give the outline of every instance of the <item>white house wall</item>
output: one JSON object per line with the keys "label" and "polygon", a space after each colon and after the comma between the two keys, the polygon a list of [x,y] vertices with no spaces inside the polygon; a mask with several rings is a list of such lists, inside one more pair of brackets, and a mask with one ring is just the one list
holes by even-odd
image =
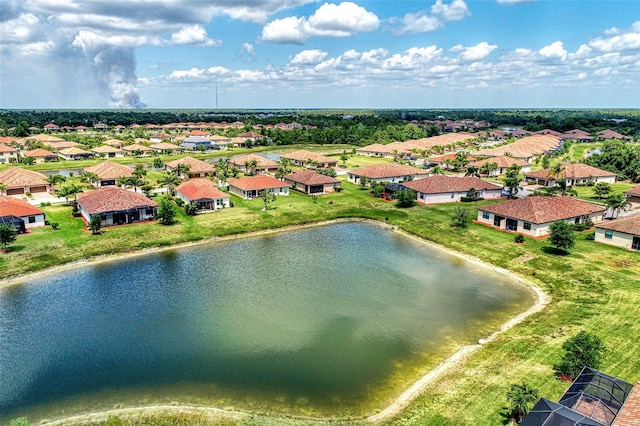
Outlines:
{"label": "white house wall", "polygon": [[633,235],[620,232],[616,231],[612,231],[612,238],[609,239],[605,237],[606,230],[601,228],[596,228],[595,235],[595,241],[601,243],[618,247],[630,250],[632,245]]}
{"label": "white house wall", "polygon": [[[524,234],[525,235],[533,237],[543,237],[550,234],[550,227],[553,222],[549,222],[538,224],[531,223],[531,230],[524,229],[524,225],[525,221],[521,220],[517,220],[517,229],[515,232]],[[487,219],[483,218],[483,210],[478,210],[477,222],[491,226],[494,226],[494,213],[489,213],[489,217]],[[588,216],[592,222],[597,223],[602,221],[602,213],[596,213]],[[501,222],[499,229],[505,230],[506,226],[506,217]],[[575,224],[575,217],[564,220],[569,224]],[[581,218],[583,216],[577,216]]]}
{"label": "white house wall", "polygon": [[[461,198],[467,195],[468,191],[458,192],[452,192],[433,194],[434,193],[429,194],[416,191],[417,195],[417,202],[424,204],[433,204],[453,202],[460,202]],[[489,199],[495,199],[500,198],[502,189],[496,190],[484,190],[479,194],[482,198]]]}

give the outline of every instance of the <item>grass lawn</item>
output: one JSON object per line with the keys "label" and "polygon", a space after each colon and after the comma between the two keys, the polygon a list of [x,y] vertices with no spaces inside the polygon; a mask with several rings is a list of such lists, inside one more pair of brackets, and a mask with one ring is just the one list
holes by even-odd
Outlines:
{"label": "grass lawn", "polygon": [[[577,192],[577,197],[585,200],[600,204],[604,204],[607,197],[601,199],[594,196],[594,192],[593,186],[575,186],[573,187]],[[610,195],[620,194],[633,188],[637,185],[626,182],[617,182],[610,185],[611,189]]]}
{"label": "grass lawn", "polygon": [[[633,383],[640,380],[640,300],[640,254],[588,241],[589,231],[578,233],[576,247],[567,255],[557,255],[544,240],[526,239],[525,244],[514,244],[514,235],[472,223],[465,229],[452,228],[450,224],[455,208],[461,205],[469,209],[472,218],[477,216],[477,207],[493,201],[460,204],[456,203],[398,209],[391,203],[375,199],[355,185],[343,181],[343,192],[318,197],[317,204],[308,196],[293,192],[287,197],[279,197],[266,212],[262,200],[242,200],[232,195],[233,208],[191,217],[179,214],[177,224],[167,227],[154,223],[108,228],[99,237],[83,231],[80,219],[70,217],[70,208],[59,206],[44,207],[48,220],[60,223],[60,230],[54,232],[48,227],[34,230],[31,235],[20,236],[7,253],[0,255],[0,277],[5,278],[81,259],[226,235],[339,218],[362,217],[389,223],[415,235],[525,277],[548,293],[552,299],[547,307],[465,359],[460,365],[429,384],[425,392],[387,424],[466,425],[501,425],[505,420],[502,414],[509,386],[525,380],[547,398],[555,401],[568,386],[555,378],[551,367],[560,359],[564,340],[583,329],[602,337],[607,349],[603,371]],[[239,420],[226,419],[227,423],[250,424],[280,424],[281,417],[249,417]],[[164,415],[148,424],[185,424],[170,415]],[[140,424],[134,420],[112,419],[114,424]],[[220,419],[200,422],[212,425]],[[624,184],[617,184],[616,190],[622,190]]]}

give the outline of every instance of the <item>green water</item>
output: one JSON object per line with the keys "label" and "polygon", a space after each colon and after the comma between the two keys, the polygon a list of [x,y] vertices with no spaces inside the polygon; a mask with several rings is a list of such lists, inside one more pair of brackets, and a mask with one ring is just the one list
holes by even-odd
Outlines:
{"label": "green water", "polygon": [[189,404],[316,417],[365,416],[387,405],[412,383],[460,347],[478,340],[533,304],[534,294],[508,277],[442,254],[382,227],[360,223],[345,223],[180,249],[77,269],[0,290],[0,423],[19,415],[28,415],[31,421],[117,407],[156,404]]}

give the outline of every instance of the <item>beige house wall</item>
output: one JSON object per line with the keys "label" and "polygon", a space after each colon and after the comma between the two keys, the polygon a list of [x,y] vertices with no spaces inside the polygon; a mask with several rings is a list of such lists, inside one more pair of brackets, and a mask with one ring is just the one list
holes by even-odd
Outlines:
{"label": "beige house wall", "polygon": [[601,228],[596,227],[595,238],[596,242],[614,246],[626,249],[631,250],[633,238],[633,235],[620,232],[616,231],[612,231],[612,238],[606,238],[605,235],[606,230]]}

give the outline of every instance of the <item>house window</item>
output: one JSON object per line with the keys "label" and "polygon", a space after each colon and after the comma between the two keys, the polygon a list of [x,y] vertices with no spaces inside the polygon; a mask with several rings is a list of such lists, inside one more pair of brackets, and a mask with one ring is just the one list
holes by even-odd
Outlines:
{"label": "house window", "polygon": [[36,222],[36,220],[35,216],[29,216],[28,219],[28,223],[31,224]]}
{"label": "house window", "polygon": [[531,223],[527,222],[524,222],[523,224],[523,228],[526,230],[531,230]]}
{"label": "house window", "polygon": [[613,231],[611,230],[605,230],[605,238],[608,239],[612,239],[613,235]]}
{"label": "house window", "polygon": [[455,193],[451,193],[451,198],[452,200],[455,196]]}
{"label": "house window", "polygon": [[482,214],[482,218],[485,219],[490,219],[490,213],[485,211],[483,211]]}

